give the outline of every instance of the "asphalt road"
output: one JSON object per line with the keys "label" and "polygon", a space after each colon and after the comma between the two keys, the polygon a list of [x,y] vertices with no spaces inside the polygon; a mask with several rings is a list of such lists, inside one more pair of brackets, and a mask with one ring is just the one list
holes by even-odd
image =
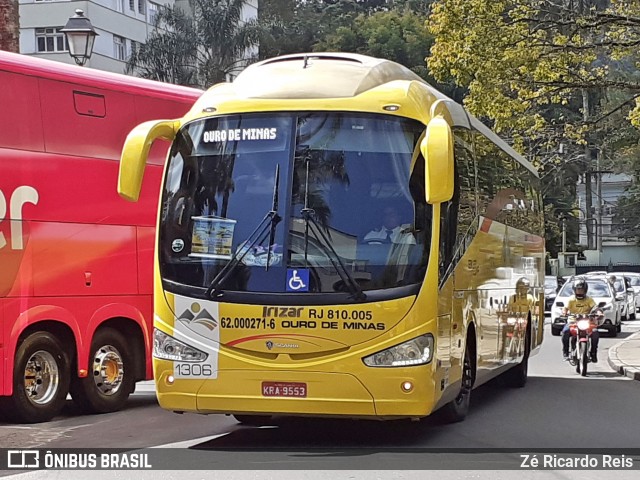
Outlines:
{"label": "asphalt road", "polygon": [[[494,456],[458,456],[447,449],[535,449],[583,448],[592,450],[609,449],[623,453],[625,449],[640,448],[640,409],[636,406],[640,393],[640,383],[621,376],[612,371],[606,360],[607,349],[640,328],[640,321],[626,323],[617,339],[601,337],[599,363],[593,366],[589,378],[580,377],[561,357],[560,338],[551,336],[548,328],[540,353],[531,359],[528,385],[522,389],[506,389],[493,382],[473,391],[471,412],[464,422],[452,425],[443,424],[434,416],[419,422],[402,421],[386,422],[278,418],[272,427],[260,428],[239,426],[232,417],[221,416],[177,415],[160,409],[150,388],[132,396],[125,410],[112,414],[89,416],[78,415],[70,401],[62,416],[49,423],[36,425],[13,425],[0,423],[0,448],[97,448],[188,447],[206,460],[207,468],[241,471],[223,478],[256,478],[241,473],[246,469],[262,471],[294,468],[314,472],[309,478],[325,478],[317,472],[340,469],[339,478],[359,478],[346,472],[343,468],[383,470],[387,473],[362,478],[410,478],[409,472],[400,469],[429,468],[429,462],[458,462],[456,468],[473,470],[485,460],[488,465],[501,459]],[[481,472],[472,478],[508,478],[494,471],[487,477]],[[471,478],[454,475],[449,471],[439,473],[439,478]],[[120,472],[104,478],[131,478]],[[146,477],[135,474],[137,478],[171,478],[154,475]],[[25,478],[45,478],[31,475],[42,472],[20,475]],[[616,478],[624,478],[628,472],[616,472]],[[55,472],[47,472],[47,478],[58,478]],[[195,473],[187,478],[205,478]],[[272,478],[294,478],[283,474]],[[65,475],[59,478],[85,478]],[[587,473],[579,478],[592,478]]]}

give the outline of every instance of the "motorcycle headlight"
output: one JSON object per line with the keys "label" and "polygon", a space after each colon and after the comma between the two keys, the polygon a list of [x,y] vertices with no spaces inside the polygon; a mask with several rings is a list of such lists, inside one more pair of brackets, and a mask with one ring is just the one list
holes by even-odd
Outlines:
{"label": "motorcycle headlight", "polygon": [[411,366],[427,364],[432,360],[434,340],[432,334],[426,334],[363,358],[365,365],[373,367],[392,367]]}
{"label": "motorcycle headlight", "polygon": [[200,362],[205,360],[209,355],[176,339],[166,334],[158,329],[154,329],[154,335],[153,356],[160,359],[190,362]]}
{"label": "motorcycle headlight", "polygon": [[588,330],[590,326],[590,321],[588,320],[582,319],[577,322],[577,325],[578,329],[583,330]]}

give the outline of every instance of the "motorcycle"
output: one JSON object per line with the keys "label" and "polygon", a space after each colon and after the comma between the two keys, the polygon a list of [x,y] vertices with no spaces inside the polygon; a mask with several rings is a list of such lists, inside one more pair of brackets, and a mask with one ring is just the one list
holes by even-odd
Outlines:
{"label": "motorcycle", "polygon": [[590,357],[591,347],[591,336],[594,330],[598,329],[599,320],[602,318],[600,314],[593,313],[591,314],[581,314],[569,316],[567,320],[569,324],[569,330],[571,338],[569,360],[571,365],[576,367],[576,372],[583,376],[587,376],[588,365],[591,361]]}

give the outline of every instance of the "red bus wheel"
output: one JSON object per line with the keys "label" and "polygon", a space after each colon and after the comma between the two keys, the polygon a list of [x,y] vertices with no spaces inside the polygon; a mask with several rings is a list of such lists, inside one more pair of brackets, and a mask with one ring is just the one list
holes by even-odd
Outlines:
{"label": "red bus wheel", "polygon": [[38,332],[29,336],[20,343],[17,349],[14,366],[13,379],[13,395],[5,401],[10,404],[4,411],[9,419],[23,423],[38,423],[48,421],[60,413],[65,403],[69,387],[70,375],[69,360],[58,338],[49,332]]}
{"label": "red bus wheel", "polygon": [[85,413],[106,413],[116,411],[123,407],[134,387],[135,381],[133,360],[129,352],[130,348],[127,343],[125,338],[119,331],[109,328],[102,328],[96,334],[92,342],[89,360],[89,375],[84,378],[74,378],[71,383],[71,394],[74,401]]}

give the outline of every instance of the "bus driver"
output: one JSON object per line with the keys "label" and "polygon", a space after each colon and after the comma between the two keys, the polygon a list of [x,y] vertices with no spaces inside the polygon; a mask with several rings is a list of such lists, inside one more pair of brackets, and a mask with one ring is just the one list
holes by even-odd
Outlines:
{"label": "bus driver", "polygon": [[400,221],[400,216],[397,210],[393,207],[384,207],[382,218],[382,225],[366,234],[364,238],[364,242],[370,244],[408,244],[415,245],[416,241],[414,237],[411,233],[411,226],[408,224],[402,225]]}

